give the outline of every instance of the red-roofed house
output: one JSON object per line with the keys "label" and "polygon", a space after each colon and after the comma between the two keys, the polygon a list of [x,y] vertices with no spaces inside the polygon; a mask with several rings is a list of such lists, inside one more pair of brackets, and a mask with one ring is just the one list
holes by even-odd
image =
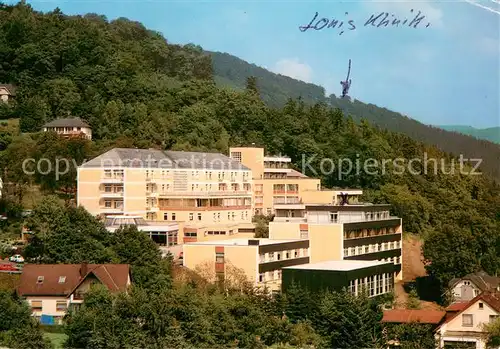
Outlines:
{"label": "red-roofed house", "polygon": [[112,292],[126,292],[131,283],[130,268],[128,264],[28,264],[24,266],[17,291],[18,295],[26,299],[31,306],[33,314],[36,318],[47,317],[52,318],[56,323],[60,321],[70,306],[79,306],[83,301],[84,294],[89,291],[91,284],[103,284]]}
{"label": "red-roofed house", "polygon": [[436,329],[436,336],[439,341],[439,348],[445,348],[452,347],[460,343],[461,347],[464,345],[471,348],[482,349],[486,348],[486,344],[483,338],[484,333],[482,328],[483,324],[491,322],[500,316],[500,292],[483,292],[466,304],[460,303],[453,304],[447,309],[448,315],[445,321]]}
{"label": "red-roofed house", "polygon": [[382,322],[385,323],[417,323],[437,325],[445,318],[446,313],[445,311],[431,310],[423,310],[395,309],[390,310],[384,310]]}

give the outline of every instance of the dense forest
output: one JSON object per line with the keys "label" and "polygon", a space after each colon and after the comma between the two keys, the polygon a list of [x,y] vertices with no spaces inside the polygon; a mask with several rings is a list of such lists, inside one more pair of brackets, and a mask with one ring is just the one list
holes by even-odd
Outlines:
{"label": "dense forest", "polygon": [[[211,60],[200,47],[171,45],[159,34],[149,30],[139,23],[124,19],[109,21],[100,15],[66,16],[57,9],[49,13],[36,12],[28,5],[20,3],[12,6],[3,5],[0,10],[0,81],[18,85],[17,101],[1,109],[3,119],[19,117],[21,132],[9,127],[0,132],[1,148],[0,159],[8,202],[2,203],[4,211],[15,212],[27,187],[38,184],[43,192],[75,193],[75,167],[59,178],[55,177],[54,168],[45,175],[36,170],[33,176],[22,169],[26,158],[74,159],[77,164],[114,146],[227,152],[229,146],[254,144],[265,147],[270,152],[290,155],[298,170],[302,170],[303,157],[312,159],[306,173],[320,177],[326,187],[355,187],[365,189],[365,201],[392,203],[394,214],[403,218],[405,232],[425,236],[424,254],[429,272],[444,284],[451,278],[481,269],[494,273],[500,271],[500,187],[488,174],[472,175],[461,172],[455,157],[407,135],[382,129],[332,107],[322,101],[309,106],[302,100],[289,99],[282,108],[269,108],[259,96],[263,83],[258,77],[249,79],[242,92],[218,87],[214,81]],[[95,140],[62,140],[52,134],[37,132],[46,121],[69,115],[80,117],[92,124]],[[331,173],[321,173],[321,159],[349,159],[353,164],[391,159],[422,159],[426,156],[436,160],[429,163],[414,161],[412,167],[419,175],[412,174],[409,169],[399,172],[393,162],[382,168],[343,173],[337,166]],[[344,102],[356,106],[361,102]]]}
{"label": "dense forest", "polygon": [[364,119],[381,128],[405,134],[413,139],[427,144],[434,145],[445,152],[456,154],[463,154],[465,158],[483,158],[482,169],[500,179],[500,146],[491,142],[500,137],[498,128],[489,130],[486,136],[495,138],[485,140],[475,134],[465,135],[459,131],[451,130],[447,131],[437,127],[429,126],[396,112],[370,104],[366,104],[358,100],[341,99],[334,95],[326,96],[324,88],[313,84],[300,81],[274,73],[226,53],[210,52],[213,64],[215,79],[219,86],[230,87],[241,89],[245,87],[247,76],[254,76],[258,79],[261,99],[269,106],[280,108],[286,104],[289,98],[300,98],[307,104],[311,105],[319,102],[323,102],[330,106],[339,108],[345,113],[351,115],[356,122]]}

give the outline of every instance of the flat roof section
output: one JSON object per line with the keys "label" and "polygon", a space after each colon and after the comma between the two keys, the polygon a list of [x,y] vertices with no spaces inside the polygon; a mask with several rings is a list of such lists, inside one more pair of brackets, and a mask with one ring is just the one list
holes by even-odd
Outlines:
{"label": "flat roof section", "polygon": [[282,268],[285,269],[291,269],[314,270],[319,270],[342,271],[348,271],[366,268],[388,264],[392,264],[391,262],[369,261],[345,260],[340,261],[328,261],[316,263],[312,263],[294,266]]}
{"label": "flat roof section", "polygon": [[[301,242],[305,240],[296,239],[278,240],[262,238],[262,239],[235,239],[221,240],[187,243],[184,245],[203,245],[226,246],[258,246],[280,244],[294,242],[299,241]],[[248,241],[258,241],[258,244],[253,245]]]}

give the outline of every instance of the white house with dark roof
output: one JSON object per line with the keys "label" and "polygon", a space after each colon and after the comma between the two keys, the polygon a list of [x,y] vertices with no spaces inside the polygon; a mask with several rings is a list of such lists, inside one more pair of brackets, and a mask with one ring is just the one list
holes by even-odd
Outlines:
{"label": "white house with dark roof", "polygon": [[480,271],[476,273],[469,274],[461,278],[452,279],[449,283],[449,291],[451,294],[451,298],[456,302],[460,302],[469,301],[483,292],[492,291],[500,291],[500,277],[492,276],[483,271]]}
{"label": "white house with dark roof", "polygon": [[0,84],[0,101],[6,103],[11,101],[15,99],[16,93],[16,88],[14,85],[10,84]]}
{"label": "white house with dark roof", "polygon": [[79,118],[65,118],[63,119],[57,119],[52,121],[48,123],[43,126],[43,131],[46,132],[52,131],[64,137],[72,138],[74,137],[76,138],[81,137],[87,139],[92,139],[92,131],[90,126],[85,122]]}

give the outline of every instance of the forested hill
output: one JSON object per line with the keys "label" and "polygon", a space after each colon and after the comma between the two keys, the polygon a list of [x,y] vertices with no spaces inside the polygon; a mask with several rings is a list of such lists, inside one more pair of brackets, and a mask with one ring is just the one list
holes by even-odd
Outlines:
{"label": "forested hill", "polygon": [[475,128],[470,126],[452,125],[448,125],[444,126],[436,126],[448,131],[457,132],[463,134],[472,136],[476,138],[481,139],[487,140],[495,143],[500,144],[500,127],[495,127],[480,129]]}
{"label": "forested hill", "polygon": [[365,119],[375,125],[387,130],[404,133],[414,139],[425,143],[434,145],[446,152],[458,155],[463,154],[465,158],[483,159],[482,169],[500,179],[500,146],[487,140],[478,139],[464,134],[426,125],[396,112],[371,104],[367,104],[357,100],[347,100],[338,98],[334,95],[326,96],[324,88],[314,84],[304,82],[274,73],[226,53],[210,52],[216,82],[222,86],[231,87],[238,89],[244,88],[247,76],[255,76],[256,78],[262,100],[271,107],[283,107],[289,98],[296,98],[301,97],[305,103],[310,104],[324,102],[331,106],[341,108],[344,112],[350,114],[356,122]]}
{"label": "forested hill", "polygon": [[[432,241],[424,250],[424,256],[429,262],[429,273],[439,278],[445,286],[448,279],[483,269],[492,274],[500,272],[500,186],[488,175],[465,175],[452,161],[451,155],[403,134],[380,129],[365,121],[357,123],[324,102],[309,106],[291,99],[281,108],[270,108],[260,99],[253,78],[242,92],[219,87],[213,81],[212,63],[201,47],[172,45],[160,34],[149,30],[139,23],[125,19],[110,20],[98,15],[67,16],[56,10],[41,14],[22,2],[15,5],[0,5],[0,82],[18,85],[15,103],[0,103],[0,119],[19,119],[22,132],[0,126],[0,166],[4,188],[1,203],[22,207],[25,189],[34,184],[46,193],[74,193],[76,189],[76,168],[70,165],[70,171],[54,173],[57,166],[33,168],[34,176],[25,167],[24,159],[50,160],[57,165],[60,158],[79,164],[114,147],[156,148],[191,151],[228,152],[230,146],[256,145],[265,147],[268,152],[289,155],[298,170],[319,178],[326,187],[348,187],[363,188],[366,201],[392,204],[392,214],[402,217],[405,231],[426,236]],[[93,127],[93,140],[65,140],[50,132],[38,132],[45,122],[69,115],[80,117]],[[401,115],[355,101],[347,105],[356,116],[356,108],[364,108],[365,116],[403,124]],[[439,169],[422,161],[410,164],[385,163],[387,159],[421,159],[426,152],[430,158],[441,159]],[[478,149],[484,144],[482,157],[498,155],[498,148],[487,148],[485,143],[472,143]],[[357,167],[345,172],[345,159]],[[448,137],[447,142],[458,143],[460,138]],[[266,91],[266,81],[260,81],[262,91]],[[381,166],[373,168],[373,159]],[[332,160],[325,165],[323,159]]]}

